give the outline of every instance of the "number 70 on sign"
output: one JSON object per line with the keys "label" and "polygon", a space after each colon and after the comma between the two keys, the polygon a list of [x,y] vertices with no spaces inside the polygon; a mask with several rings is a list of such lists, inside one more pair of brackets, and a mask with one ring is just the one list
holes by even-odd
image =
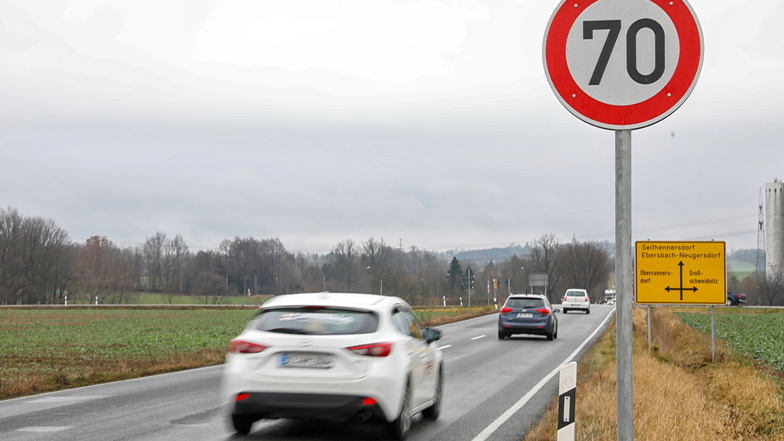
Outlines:
{"label": "number 70 on sign", "polygon": [[685,101],[695,84],[701,68],[703,54],[702,33],[696,18],[686,0],[575,0],[562,2],[552,16],[545,34],[543,58],[547,78],[557,97],[568,110],[584,121],[599,127],[616,130],[641,128],[659,121],[673,112]]}

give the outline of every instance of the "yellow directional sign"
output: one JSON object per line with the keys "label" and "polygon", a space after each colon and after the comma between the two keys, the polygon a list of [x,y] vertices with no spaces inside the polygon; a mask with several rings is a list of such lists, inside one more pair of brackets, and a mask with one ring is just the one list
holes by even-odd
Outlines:
{"label": "yellow directional sign", "polygon": [[709,305],[726,303],[726,242],[671,242],[641,241],[635,243],[635,282],[636,302],[642,304],[704,304]]}

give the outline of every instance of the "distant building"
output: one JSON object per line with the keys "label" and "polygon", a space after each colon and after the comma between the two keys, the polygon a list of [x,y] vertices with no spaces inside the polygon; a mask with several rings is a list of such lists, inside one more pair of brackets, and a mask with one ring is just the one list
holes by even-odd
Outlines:
{"label": "distant building", "polygon": [[773,183],[767,183],[765,186],[765,240],[766,262],[766,274],[769,279],[776,276],[784,277],[784,184],[776,178]]}

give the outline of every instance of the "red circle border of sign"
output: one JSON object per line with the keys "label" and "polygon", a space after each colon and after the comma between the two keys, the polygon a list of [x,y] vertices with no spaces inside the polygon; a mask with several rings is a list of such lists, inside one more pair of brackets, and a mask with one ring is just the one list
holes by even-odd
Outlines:
{"label": "red circle border of sign", "polygon": [[696,18],[688,4],[683,0],[648,0],[661,8],[673,22],[678,33],[680,45],[680,52],[677,66],[668,84],[659,92],[651,98],[636,104],[621,106],[604,103],[593,98],[583,91],[574,80],[568,67],[566,56],[566,45],[569,32],[580,14],[591,5],[599,0],[564,0],[553,15],[547,29],[545,39],[545,70],[551,85],[561,101],[570,111],[590,124],[609,129],[631,129],[644,127],[660,121],[676,110],[685,100],[693,87],[701,68],[703,52],[701,31]]}

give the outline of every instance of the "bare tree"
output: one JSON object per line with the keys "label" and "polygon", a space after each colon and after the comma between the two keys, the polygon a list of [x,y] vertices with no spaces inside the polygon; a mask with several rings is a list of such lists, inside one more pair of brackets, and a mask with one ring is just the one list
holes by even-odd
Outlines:
{"label": "bare tree", "polygon": [[570,287],[586,289],[594,301],[598,302],[602,297],[611,271],[609,254],[602,247],[594,243],[585,242],[581,243],[572,243],[561,246],[557,260],[557,268],[560,279],[570,286],[559,286],[562,290]]}
{"label": "bare tree", "polygon": [[76,282],[75,287],[78,291],[86,296],[86,301],[90,301],[97,296],[103,301],[109,303],[122,303],[126,298],[131,285],[132,263],[128,261],[122,251],[104,236],[93,236],[87,240],[77,253],[74,269]]}
{"label": "bare tree", "polygon": [[292,280],[292,274],[293,256],[287,251],[278,237],[273,239],[265,239],[260,242],[261,266],[261,271],[264,276],[265,284],[272,293],[276,294],[289,292],[290,285],[295,284]]}
{"label": "bare tree", "polygon": [[215,305],[220,304],[224,296],[225,288],[225,279],[216,273],[211,271],[200,271],[196,276],[193,282],[193,290],[195,294],[203,297],[205,304],[211,304]]}
{"label": "bare tree", "polygon": [[394,251],[393,248],[385,244],[383,240],[377,241],[372,237],[366,242],[362,243],[361,251],[362,257],[368,266],[382,268],[389,263]]}
{"label": "bare tree", "polygon": [[143,254],[145,261],[145,267],[147,279],[147,287],[149,291],[156,292],[160,291],[163,285],[164,279],[164,247],[166,243],[166,235],[159,232],[147,239],[143,248]]}
{"label": "bare tree", "polygon": [[[523,259],[515,255],[501,265],[501,270],[504,277],[503,282],[506,286],[501,291],[506,291],[506,294],[519,293],[524,293],[529,292],[529,288],[527,278],[527,271],[531,270],[530,265]],[[529,268],[525,268],[527,264]]]}
{"label": "bare tree", "polygon": [[558,255],[559,244],[553,233],[548,233],[533,241],[530,258],[530,269],[529,274],[533,273],[544,274],[548,274],[548,291],[547,296],[552,301],[552,295],[553,287],[558,284],[558,274],[556,270],[556,263]]}
{"label": "bare tree", "polygon": [[182,236],[178,234],[173,240],[165,242],[164,247],[164,272],[163,277],[166,290],[171,293],[184,293],[184,283],[185,267],[189,256],[188,247]]}
{"label": "bare tree", "polygon": [[25,259],[23,241],[24,243],[23,230],[24,217],[17,210],[9,208],[10,209],[0,211],[0,301],[4,304],[14,304],[18,302],[23,294],[27,285],[24,275],[24,263]]}
{"label": "bare tree", "polygon": [[779,306],[784,303],[780,298],[784,295],[784,280],[778,275],[766,276],[765,273],[760,272],[757,283],[758,283],[758,291],[766,300],[769,306]]}
{"label": "bare tree", "polygon": [[72,278],[72,270],[75,248],[68,238],[68,234],[52,220],[40,218],[25,218],[14,209],[0,210],[0,302],[8,304],[22,303],[27,304],[57,302],[64,294]]}
{"label": "bare tree", "polygon": [[258,294],[264,292],[275,294],[290,292],[301,285],[301,280],[296,277],[297,273],[294,256],[287,252],[279,238],[259,240],[254,238],[241,239],[237,237],[232,241],[226,240],[220,245],[225,258],[226,275],[236,287],[235,291]]}
{"label": "bare tree", "polygon": [[353,241],[349,239],[339,243],[331,250],[334,257],[334,262],[335,268],[338,278],[346,284],[347,288],[347,292],[351,292],[355,274],[356,263],[358,256],[356,248]]}
{"label": "bare tree", "polygon": [[61,299],[66,291],[68,283],[72,280],[72,269],[75,249],[70,242],[68,234],[51,219],[36,218],[28,218],[29,243],[36,245],[31,249],[32,257],[28,266],[28,277],[34,287],[35,302],[48,303],[56,303]]}
{"label": "bare tree", "polygon": [[391,287],[393,277],[389,270],[394,253],[394,249],[386,245],[383,240],[377,241],[372,237],[366,242],[362,243],[361,250],[361,256],[363,263],[367,269],[367,273],[369,280],[369,287],[368,292],[374,292],[377,288],[380,292],[383,280],[387,280],[388,287]]}
{"label": "bare tree", "polygon": [[435,305],[442,304],[442,294],[444,282],[443,282],[446,269],[446,263],[433,253],[412,247],[407,254],[408,260],[408,271],[414,286],[414,292],[418,295],[414,301],[417,305]]}

